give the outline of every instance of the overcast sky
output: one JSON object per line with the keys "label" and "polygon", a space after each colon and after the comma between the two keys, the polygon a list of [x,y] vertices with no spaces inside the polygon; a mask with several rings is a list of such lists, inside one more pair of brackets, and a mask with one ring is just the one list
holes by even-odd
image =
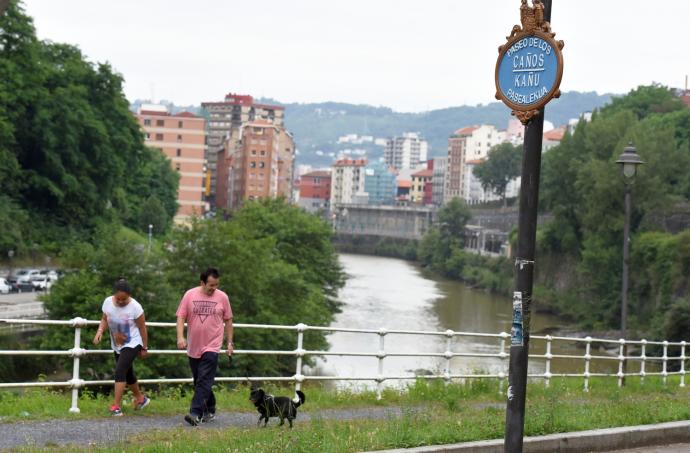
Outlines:
{"label": "overcast sky", "polygon": [[[182,105],[222,99],[227,91],[270,97],[283,102],[337,101],[387,106],[400,111],[423,111],[443,107],[492,102],[495,94],[494,73],[497,51],[514,24],[519,23],[519,0],[341,0],[272,0],[250,1],[228,0],[24,0],[25,9],[34,18],[39,38],[78,45],[91,61],[109,61],[125,78],[125,92],[129,99],[144,98],[166,99]],[[656,2],[637,0],[553,0],[552,28],[565,43],[562,91],[572,90],[623,93],[639,85],[656,82],[675,87],[684,87],[686,74],[690,74],[690,0]]]}

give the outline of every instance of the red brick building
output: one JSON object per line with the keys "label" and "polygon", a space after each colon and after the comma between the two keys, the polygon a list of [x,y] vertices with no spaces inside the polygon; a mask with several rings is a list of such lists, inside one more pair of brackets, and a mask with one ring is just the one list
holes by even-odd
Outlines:
{"label": "red brick building", "polygon": [[313,212],[323,209],[328,209],[330,205],[331,187],[331,171],[321,170],[315,171],[302,175],[299,182],[299,205],[308,211]]}

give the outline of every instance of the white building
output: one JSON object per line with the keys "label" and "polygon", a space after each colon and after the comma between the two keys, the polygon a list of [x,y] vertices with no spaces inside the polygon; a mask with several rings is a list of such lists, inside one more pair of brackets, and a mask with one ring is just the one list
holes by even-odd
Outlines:
{"label": "white building", "polygon": [[331,174],[331,193],[330,206],[333,208],[337,204],[347,204],[354,203],[358,198],[361,199],[367,194],[364,192],[365,168],[367,163],[367,159],[339,159],[333,166]]}
{"label": "white building", "polygon": [[419,133],[406,132],[402,137],[398,136],[387,140],[384,152],[384,162],[390,167],[398,169],[415,169],[427,160],[428,147],[428,142],[420,137]]}

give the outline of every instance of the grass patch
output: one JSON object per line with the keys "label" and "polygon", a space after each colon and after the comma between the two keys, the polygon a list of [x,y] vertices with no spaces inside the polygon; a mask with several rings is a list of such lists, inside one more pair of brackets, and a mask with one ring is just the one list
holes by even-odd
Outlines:
{"label": "grass patch", "polygon": [[[445,385],[441,382],[418,381],[404,390],[387,390],[382,401],[376,402],[374,393],[333,392],[309,385],[305,390],[308,399],[305,408],[313,418],[309,422],[299,418],[293,430],[275,426],[275,421],[267,428],[231,428],[215,429],[209,427],[152,431],[131,436],[123,443],[102,448],[98,451],[110,452],[135,451],[139,452],[188,451],[262,452],[277,451],[305,452],[351,452],[501,438],[504,430],[505,402],[495,381],[476,380],[469,383]],[[529,385],[525,429],[527,436],[690,419],[690,393],[687,388],[678,387],[678,379],[673,376],[665,387],[660,379],[648,377],[643,385],[636,378],[628,378],[625,388],[618,388],[614,379],[590,379],[591,392],[582,392],[582,380],[552,379],[550,388],[536,382]],[[354,408],[367,405],[396,406],[401,408],[401,415],[375,420],[341,421],[317,417],[321,408]],[[253,410],[246,400],[246,388],[230,389],[220,388],[219,393],[219,411]],[[143,416],[167,414],[168,404],[160,394]],[[19,451],[79,451],[75,446],[57,447],[53,445],[45,448],[27,447]],[[177,415],[186,409],[190,394],[169,404]],[[40,393],[32,391],[16,402],[34,399]],[[78,417],[86,417],[89,405],[82,403],[83,411]],[[5,412],[7,397],[3,394],[0,411]],[[62,417],[69,404],[60,407]],[[104,406],[98,406],[98,415],[104,413]],[[289,394],[290,388],[275,393]],[[92,451],[94,446],[82,450]]]}

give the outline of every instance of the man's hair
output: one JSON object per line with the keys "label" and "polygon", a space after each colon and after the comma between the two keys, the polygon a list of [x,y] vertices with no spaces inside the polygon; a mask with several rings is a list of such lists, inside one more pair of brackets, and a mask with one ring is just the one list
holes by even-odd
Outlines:
{"label": "man's hair", "polygon": [[203,283],[207,283],[208,277],[212,277],[216,279],[218,279],[220,275],[218,270],[215,268],[209,267],[200,275],[200,279]]}
{"label": "man's hair", "polygon": [[113,292],[116,293],[120,291],[130,294],[132,293],[131,287],[127,280],[124,278],[120,278],[114,283],[113,288]]}

